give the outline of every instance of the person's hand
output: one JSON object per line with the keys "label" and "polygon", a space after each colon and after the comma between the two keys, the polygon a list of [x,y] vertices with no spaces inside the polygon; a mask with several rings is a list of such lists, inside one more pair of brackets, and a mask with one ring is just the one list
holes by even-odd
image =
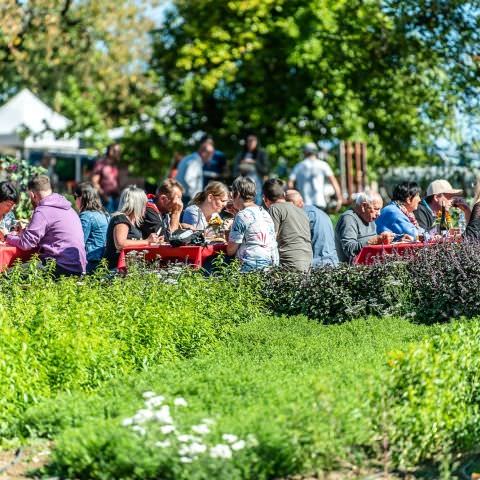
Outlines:
{"label": "person's hand", "polygon": [[335,208],[335,212],[337,213],[341,210],[342,206],[342,199],[338,198],[337,199],[337,200]]}
{"label": "person's hand", "polygon": [[395,236],[392,232],[386,231],[382,233],[373,238],[372,244],[380,245],[383,244],[391,244]]}
{"label": "person's hand", "polygon": [[233,215],[236,215],[238,212],[238,210],[234,207],[233,200],[229,200],[226,205],[224,209],[224,211]]}
{"label": "person's hand", "polygon": [[160,236],[155,233],[151,233],[147,239],[147,242],[150,244],[157,244],[163,241],[163,236]]}
{"label": "person's hand", "polygon": [[180,214],[183,210],[183,203],[181,199],[180,198],[176,198],[172,201],[171,208],[171,214]]}
{"label": "person's hand", "polygon": [[464,198],[460,197],[454,197],[451,202],[453,207],[458,208],[463,211],[470,211],[470,208]]}

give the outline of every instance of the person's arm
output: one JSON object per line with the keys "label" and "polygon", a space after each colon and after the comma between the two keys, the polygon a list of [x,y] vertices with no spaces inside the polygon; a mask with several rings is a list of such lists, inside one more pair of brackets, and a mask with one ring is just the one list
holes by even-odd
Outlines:
{"label": "person's arm", "polygon": [[86,242],[90,234],[91,230],[91,222],[88,218],[87,215],[82,215],[81,213],[79,217],[81,223],[84,236],[84,241]]}
{"label": "person's arm", "polygon": [[188,227],[194,229],[198,228],[199,223],[200,219],[200,210],[192,205],[185,210],[183,216],[182,223],[190,226]]}
{"label": "person's arm", "polygon": [[240,246],[244,240],[246,229],[246,225],[243,219],[241,214],[237,214],[235,218],[230,232],[229,239],[227,246],[226,252],[228,256],[235,256]]}
{"label": "person's arm", "polygon": [[181,200],[181,199],[176,198],[172,204],[172,209],[170,217],[170,232],[173,232],[180,228],[180,222],[181,214],[183,210],[183,204]]}
{"label": "person's arm", "polygon": [[23,250],[31,250],[37,248],[40,242],[45,235],[47,223],[47,220],[41,212],[35,210],[29,225],[24,229],[20,235],[16,235],[10,234],[5,237],[6,242],[8,245],[15,246]]}
{"label": "person's arm", "polygon": [[275,229],[276,236],[278,237],[279,227],[280,227],[281,219],[279,215],[279,212],[273,205],[268,211],[273,221]]}
{"label": "person's arm", "polygon": [[290,173],[287,185],[289,189],[294,189],[295,187],[296,178],[297,176],[298,164],[297,164]]}
{"label": "person's arm", "polygon": [[335,190],[337,201],[336,211],[338,212],[341,208],[342,207],[343,199],[341,189],[339,184],[335,176],[333,175],[332,175],[327,177],[328,179],[331,183]]}
{"label": "person's arm", "polygon": [[368,242],[370,238],[359,238],[357,226],[353,219],[348,217],[342,217],[337,224],[337,234],[344,253],[349,259],[353,259]]}
{"label": "person's arm", "polygon": [[138,240],[128,239],[129,226],[124,223],[116,224],[113,230],[113,236],[115,247],[119,251],[126,247],[133,246],[139,246],[137,247],[147,246],[152,243],[159,241],[159,237],[153,233],[145,240]]}

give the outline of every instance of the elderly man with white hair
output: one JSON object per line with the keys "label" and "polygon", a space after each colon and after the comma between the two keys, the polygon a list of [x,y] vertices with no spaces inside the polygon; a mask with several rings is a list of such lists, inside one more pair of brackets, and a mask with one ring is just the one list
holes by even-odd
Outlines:
{"label": "elderly man with white hair", "polygon": [[338,257],[341,262],[353,262],[354,259],[365,245],[371,245],[383,243],[389,243],[394,239],[394,234],[390,232],[385,232],[380,235],[377,235],[375,220],[378,216],[383,205],[383,201],[380,195],[376,193],[363,192],[356,195],[354,206],[341,215],[335,229],[335,241]]}

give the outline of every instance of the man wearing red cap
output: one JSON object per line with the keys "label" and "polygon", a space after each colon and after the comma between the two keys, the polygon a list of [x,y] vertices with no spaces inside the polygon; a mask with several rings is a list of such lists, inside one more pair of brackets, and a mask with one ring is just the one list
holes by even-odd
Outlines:
{"label": "man wearing red cap", "polygon": [[471,213],[469,206],[461,196],[463,191],[459,189],[453,189],[451,185],[447,180],[440,179],[431,182],[427,189],[426,195],[414,212],[416,218],[420,227],[428,232],[434,227],[438,213],[444,206],[447,211],[453,206],[460,209],[464,212],[467,223]]}

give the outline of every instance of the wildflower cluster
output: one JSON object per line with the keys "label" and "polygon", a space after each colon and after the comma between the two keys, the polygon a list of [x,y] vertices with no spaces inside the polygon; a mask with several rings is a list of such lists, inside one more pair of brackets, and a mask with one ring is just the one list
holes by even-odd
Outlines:
{"label": "wildflower cluster", "polygon": [[148,391],[143,393],[144,405],[132,417],[126,418],[122,421],[122,426],[129,428],[138,435],[154,441],[154,446],[163,449],[169,448],[177,452],[179,461],[184,464],[191,463],[200,458],[202,454],[214,459],[231,459],[235,453],[248,447],[252,448],[258,444],[256,438],[250,434],[245,441],[234,434],[226,433],[222,435],[222,443],[215,443],[208,441],[212,433],[211,429],[215,422],[212,418],[203,418],[198,424],[193,425],[186,431],[176,424],[172,416],[172,410],[177,411],[181,408],[188,407],[187,401],[180,397],[174,399],[171,407],[166,401],[165,397],[154,392]]}

